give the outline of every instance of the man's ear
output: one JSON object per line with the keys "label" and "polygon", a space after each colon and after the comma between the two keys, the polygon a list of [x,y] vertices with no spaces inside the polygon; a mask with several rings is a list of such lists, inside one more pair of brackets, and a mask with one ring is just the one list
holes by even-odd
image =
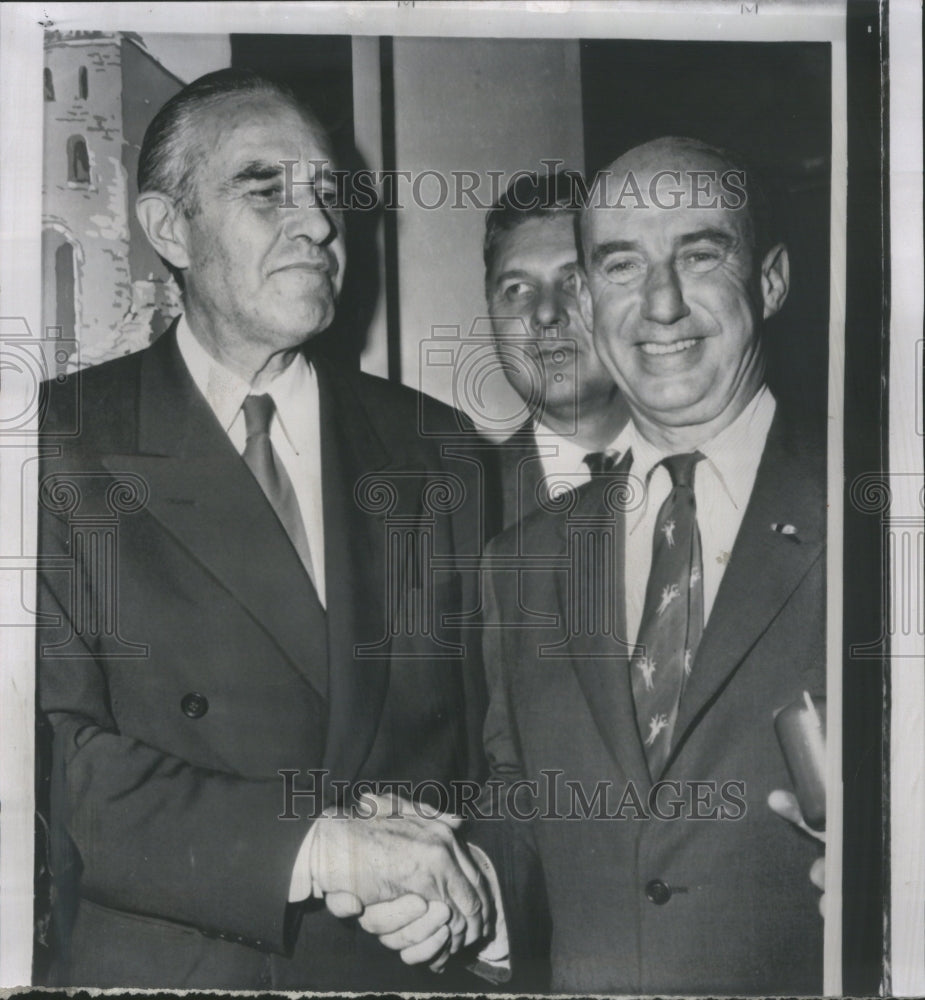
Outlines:
{"label": "man's ear", "polygon": [[186,216],[171,198],[158,192],[145,192],[136,201],[136,216],[150,243],[157,253],[177,269],[184,269],[189,266],[188,243],[189,231]]}
{"label": "man's ear", "polygon": [[768,251],[762,262],[761,269],[761,290],[763,305],[763,318],[766,319],[776,314],[783,305],[788,295],[790,279],[789,256],[786,246],[782,244],[778,244]]}
{"label": "man's ear", "polygon": [[589,331],[593,331],[593,303],[587,277],[582,267],[576,270],[576,279],[577,283],[576,294],[578,309],[583,322]]}

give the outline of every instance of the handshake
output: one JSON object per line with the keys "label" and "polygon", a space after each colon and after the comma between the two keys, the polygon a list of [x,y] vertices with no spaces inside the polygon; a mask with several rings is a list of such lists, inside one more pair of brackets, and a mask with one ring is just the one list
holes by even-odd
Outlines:
{"label": "handshake", "polygon": [[366,794],[359,801],[369,815],[349,817],[323,816],[315,822],[297,858],[290,895],[291,902],[309,897],[324,898],[327,908],[337,917],[358,917],[361,928],[374,935],[388,948],[398,951],[407,964],[428,963],[433,971],[441,971],[449,957],[461,948],[493,938],[495,910],[488,878],[455,834],[463,819],[406,800]]}

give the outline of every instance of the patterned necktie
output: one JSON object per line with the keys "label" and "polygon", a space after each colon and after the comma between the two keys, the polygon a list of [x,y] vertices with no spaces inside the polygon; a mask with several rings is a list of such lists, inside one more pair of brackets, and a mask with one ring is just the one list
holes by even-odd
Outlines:
{"label": "patterned necktie", "polygon": [[304,523],[292,483],[270,440],[270,426],[275,410],[274,399],[268,394],[247,396],[243,404],[246,429],[246,444],[243,457],[274,510],[298,554],[313,584],[315,580],[309,544]]}
{"label": "patterned necktie", "polygon": [[672,489],[658,513],[653,538],[653,555],[635,656],[631,664],[633,693],[638,727],[653,781],[659,779],[669,754],[681,694],[692,665],[703,630],[704,615],[700,534],[697,524],[693,482],[696,463],[704,457],[700,452],[670,456],[662,461],[671,476]]}
{"label": "patterned necktie", "polygon": [[603,451],[601,452],[592,452],[585,455],[582,460],[586,464],[592,475],[610,472],[614,469],[617,456],[612,453]]}

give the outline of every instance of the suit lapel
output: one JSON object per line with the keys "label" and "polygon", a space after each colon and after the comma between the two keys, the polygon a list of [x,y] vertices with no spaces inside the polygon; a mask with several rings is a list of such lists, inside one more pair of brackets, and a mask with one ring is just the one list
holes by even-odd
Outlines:
{"label": "suit lapel", "polygon": [[317,596],[285,532],[260,489],[196,387],[179,353],[173,328],[166,333],[145,353],[140,374],[137,453],[103,455],[100,461],[112,473],[131,471],[143,477],[150,491],[146,509],[258,621],[292,663],[322,695],[327,686],[327,665],[311,654],[313,646],[310,624],[313,617],[305,610],[318,605]]}
{"label": "suit lapel", "polygon": [[[626,632],[623,570],[624,562],[625,528],[624,515],[616,513],[612,588],[614,593],[615,637],[587,629],[578,629],[570,640],[567,654],[603,742],[627,779],[634,781],[639,788],[647,788],[650,783],[647,765],[637,729],[631,685],[629,651],[625,638]],[[570,515],[557,519],[556,528],[559,538],[559,552],[569,552],[569,519],[577,523],[588,517],[600,516],[605,509],[603,494],[609,477],[596,477],[579,491],[576,506]],[[554,573],[560,615],[565,623],[569,621],[569,586],[575,586],[572,570],[568,574]]]}
{"label": "suit lapel", "polygon": [[[328,613],[329,683],[329,721],[324,764],[334,778],[349,780],[356,775],[373,745],[389,683],[389,641],[386,616],[385,516],[363,508],[355,491],[358,481],[366,474],[380,470],[387,481],[390,456],[370,420],[356,387],[345,375],[322,361],[316,361],[321,388],[322,450],[325,538],[325,573]],[[367,655],[357,655],[358,647],[367,647]]]}
{"label": "suit lapel", "polygon": [[[824,465],[819,456],[820,449],[798,448],[778,415],[771,429],[747,508],[680,705],[671,760],[677,755],[690,731],[789,598],[824,548],[825,530],[825,507]],[[772,530],[772,525],[792,525],[797,530],[791,535]]]}
{"label": "suit lapel", "polygon": [[503,526],[507,529],[537,508],[536,492],[541,480],[542,466],[531,421],[527,421],[510,438],[498,445],[502,478],[502,496]]}

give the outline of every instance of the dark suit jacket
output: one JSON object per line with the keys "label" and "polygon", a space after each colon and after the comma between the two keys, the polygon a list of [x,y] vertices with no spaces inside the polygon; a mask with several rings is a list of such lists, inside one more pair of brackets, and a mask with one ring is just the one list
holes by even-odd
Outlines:
{"label": "dark suit jacket", "polygon": [[[481,706],[478,656],[462,655],[461,635],[440,625],[444,611],[475,611],[474,573],[462,574],[451,563],[455,555],[479,556],[478,464],[441,454],[442,437],[460,430],[456,413],[405,388],[318,362],[321,402],[327,612],[323,610],[290,542],[250,473],[193,384],[170,331],[147,350],[91,369],[49,394],[44,424],[40,542],[39,696],[54,733],[51,802],[56,901],[57,981],[80,986],[267,988],[354,990],[414,988],[417,974],[351,922],[335,920],[319,905],[287,906],[289,879],[311,815],[331,799],[296,798],[288,818],[281,770],[297,770],[296,786],[309,787],[308,768],[325,768],[330,779],[451,780],[479,776]],[[418,560],[385,562],[389,525],[443,559],[443,568],[428,579]],[[434,629],[408,625],[408,615],[434,608]]]}
{"label": "dark suit jacket", "polygon": [[527,421],[510,437],[497,445],[501,489],[498,503],[500,508],[503,529],[507,529],[538,508],[537,493],[543,472],[532,421]]}
{"label": "dark suit jacket", "polygon": [[[614,516],[612,593],[613,629],[598,617],[590,628],[572,618],[573,635],[567,636],[569,603],[585,612],[591,599],[574,562],[568,570],[569,535],[602,511],[603,478],[582,489],[571,517],[538,513],[491,544],[489,557],[533,567],[518,574],[497,564],[489,575],[485,644],[490,703],[485,732],[493,779],[536,781],[538,791],[518,800],[521,813],[536,804],[539,818],[527,822],[484,822],[476,835],[495,858],[508,900],[515,953],[529,953],[535,919],[516,905],[526,896],[516,872],[532,854],[540,861],[552,926],[552,986],[555,991],[640,993],[785,994],[822,991],[822,922],[807,872],[822,847],[771,811],[765,802],[771,789],[792,787],[773,729],[773,712],[809,692],[821,695],[825,681],[825,467],[823,450],[788,434],[778,418],[771,430],[751,497],[681,704],[672,754],[654,799],[635,719],[623,625],[623,514]],[[601,781],[608,785],[604,808],[593,799]],[[795,536],[770,530],[774,523],[795,525]]]}

